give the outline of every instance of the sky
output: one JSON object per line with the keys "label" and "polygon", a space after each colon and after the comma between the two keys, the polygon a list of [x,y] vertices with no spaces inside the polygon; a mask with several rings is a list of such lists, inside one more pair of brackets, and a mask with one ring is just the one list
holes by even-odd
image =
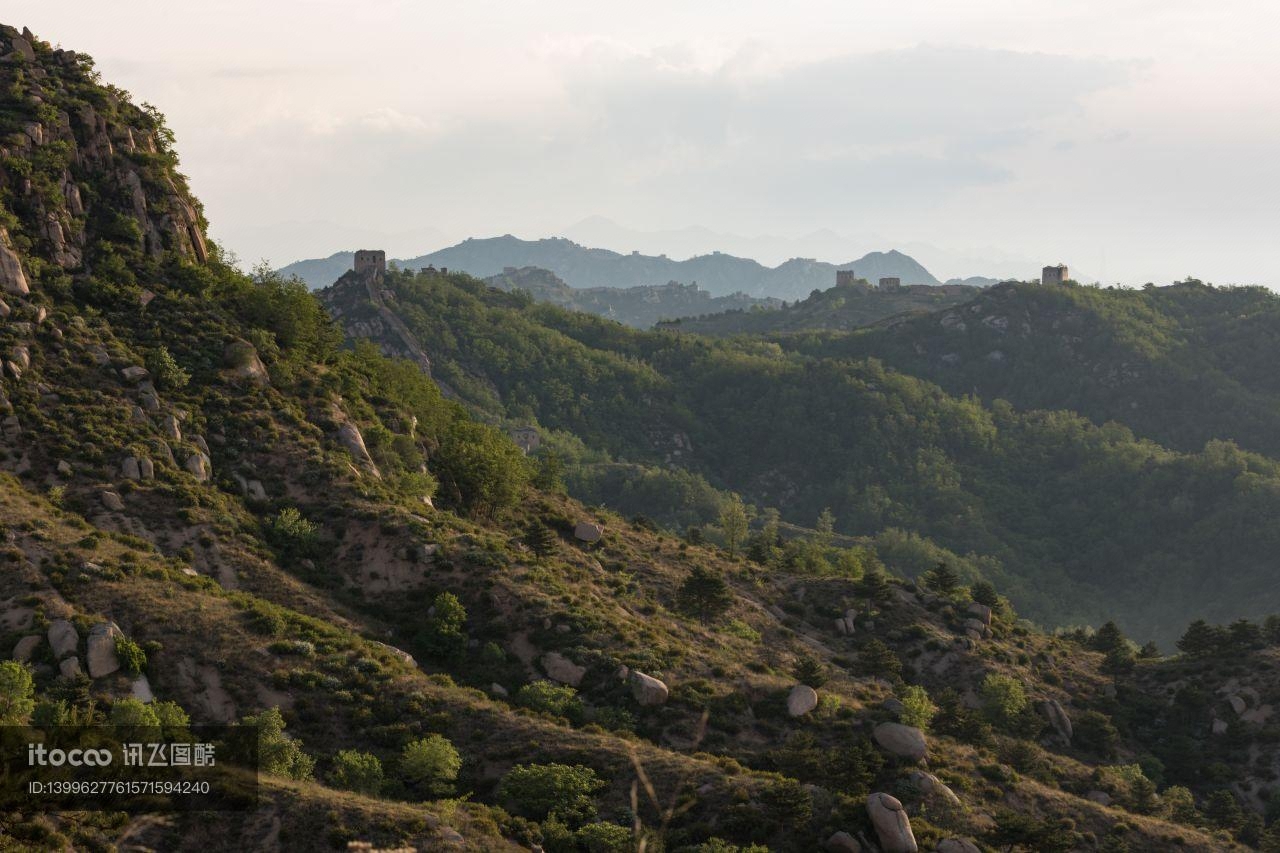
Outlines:
{"label": "sky", "polygon": [[940,278],[975,275],[1034,277],[1044,264],[1064,262],[1086,278],[1129,284],[1183,279],[1280,286],[1280,267],[1271,256],[1280,228],[1280,17],[1273,0],[904,0],[900,2],[589,0],[307,0],[208,0],[197,4],[155,0],[8,0],[4,21],[94,57],[105,78],[161,109],[177,136],[183,169],[206,208],[213,237],[248,265],[264,259],[275,265],[359,247],[386,248],[392,257],[419,255],[473,235],[562,236],[678,257],[719,248],[774,264],[794,255],[843,263],[871,250],[901,249],[917,256]]}

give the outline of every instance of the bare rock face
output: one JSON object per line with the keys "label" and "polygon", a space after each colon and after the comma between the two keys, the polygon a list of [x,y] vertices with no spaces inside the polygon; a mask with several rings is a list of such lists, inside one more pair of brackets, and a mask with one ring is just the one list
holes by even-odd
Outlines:
{"label": "bare rock face", "polygon": [[29,661],[34,653],[42,641],[41,635],[31,635],[22,638],[17,643],[14,648],[12,656],[13,660],[21,662]]}
{"label": "bare rock face", "polygon": [[1071,720],[1062,705],[1056,699],[1049,699],[1041,702],[1038,707],[1041,714],[1049,722],[1064,745],[1070,746],[1073,730]]}
{"label": "bare rock face", "polygon": [[112,622],[93,627],[89,635],[86,646],[86,655],[90,677],[96,679],[119,670],[120,666],[115,647],[116,638],[122,636],[120,629]]}
{"label": "bare rock face", "polygon": [[586,672],[586,668],[576,664],[558,652],[548,652],[542,656],[541,661],[543,668],[551,679],[576,688],[581,684]]}
{"label": "bare rock face", "polygon": [[919,848],[912,831],[908,817],[901,802],[888,794],[876,792],[868,797],[866,806],[869,816],[880,842],[883,853],[918,853]]}
{"label": "bare rock face", "polygon": [[241,339],[237,339],[225,345],[224,360],[227,365],[230,376],[239,383],[260,386],[270,385],[268,371],[251,342]]}
{"label": "bare rock face", "polygon": [[603,527],[597,524],[585,521],[581,521],[576,524],[574,531],[575,538],[581,541],[592,543],[600,540],[603,535]]}
{"label": "bare rock face", "polygon": [[927,741],[922,731],[916,728],[897,723],[885,722],[876,726],[873,731],[873,738],[880,747],[894,756],[912,761],[922,761],[927,753]]}
{"label": "bare rock face", "polygon": [[818,694],[814,689],[806,685],[797,684],[790,692],[787,699],[787,707],[789,715],[794,718],[803,716],[814,710],[818,704]]}
{"label": "bare rock face", "polygon": [[338,424],[336,436],[339,442],[352,457],[358,467],[368,473],[380,478],[380,472],[368,451],[361,432],[357,426],[349,420],[345,413],[335,404],[329,413],[333,421]]}
{"label": "bare rock face", "polygon": [[30,293],[29,284],[6,228],[0,226],[0,286],[6,293],[17,296],[24,296]]}
{"label": "bare rock face", "polygon": [[130,684],[130,693],[131,697],[145,703],[152,703],[155,699],[154,694],[147,678],[145,675],[141,675]]}
{"label": "bare rock face", "polygon": [[70,621],[63,619],[52,621],[47,632],[47,637],[55,657],[59,659],[75,652],[79,643],[79,636],[74,626]]}
{"label": "bare rock face", "polygon": [[823,845],[823,849],[829,853],[862,853],[862,845],[847,832],[840,831],[835,833],[826,840]]}
{"label": "bare rock face", "polygon": [[666,684],[658,679],[637,671],[630,671],[629,678],[633,695],[637,702],[643,706],[658,706],[664,704],[669,696],[669,690]]}

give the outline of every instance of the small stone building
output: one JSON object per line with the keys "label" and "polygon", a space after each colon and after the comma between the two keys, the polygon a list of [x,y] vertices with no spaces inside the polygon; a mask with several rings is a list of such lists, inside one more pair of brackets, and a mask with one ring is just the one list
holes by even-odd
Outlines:
{"label": "small stone building", "polygon": [[854,270],[836,270],[836,286],[850,286],[854,285],[858,282],[858,278]]}
{"label": "small stone building", "polygon": [[1042,269],[1042,284],[1047,285],[1059,285],[1065,283],[1069,278],[1069,274],[1068,267],[1064,264],[1059,264],[1055,266],[1047,266]]}
{"label": "small stone building", "polygon": [[386,267],[385,250],[356,250],[354,258],[354,271],[361,275],[369,273],[378,274],[385,273]]}
{"label": "small stone building", "polygon": [[526,454],[532,452],[540,447],[541,441],[540,436],[536,428],[529,426],[514,427],[510,431],[510,436],[513,442]]}
{"label": "small stone building", "polygon": [[881,277],[878,282],[878,289],[882,291],[893,290],[898,290],[901,286],[901,281],[899,277]]}

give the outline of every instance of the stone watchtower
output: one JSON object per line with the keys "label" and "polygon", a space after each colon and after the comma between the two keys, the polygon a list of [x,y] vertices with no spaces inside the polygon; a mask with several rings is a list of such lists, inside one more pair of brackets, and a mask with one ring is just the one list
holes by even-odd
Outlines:
{"label": "stone watchtower", "polygon": [[1042,269],[1042,284],[1047,285],[1059,285],[1065,283],[1069,278],[1069,274],[1068,267],[1062,263],[1055,266],[1047,266]]}
{"label": "stone watchtower", "polygon": [[901,288],[901,279],[898,277],[881,277],[878,281],[878,289],[882,291],[897,290]]}
{"label": "stone watchtower", "polygon": [[385,250],[356,250],[354,258],[354,271],[359,275],[369,274],[378,275],[385,273],[386,267]]}
{"label": "stone watchtower", "polygon": [[851,286],[856,284],[858,280],[854,270],[836,270],[836,286]]}

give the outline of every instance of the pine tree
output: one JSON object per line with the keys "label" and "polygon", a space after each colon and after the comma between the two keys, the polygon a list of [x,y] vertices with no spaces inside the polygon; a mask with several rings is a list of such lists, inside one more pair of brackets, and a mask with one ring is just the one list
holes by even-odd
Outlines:
{"label": "pine tree", "polygon": [[946,561],[940,561],[924,577],[925,585],[930,589],[942,595],[948,595],[956,590],[960,584],[960,577]]}
{"label": "pine tree", "polygon": [[822,687],[827,681],[826,667],[812,657],[805,656],[800,659],[795,668],[794,674],[798,682],[816,689]]}
{"label": "pine tree", "polygon": [[555,552],[557,536],[550,527],[540,520],[535,520],[530,526],[525,535],[526,544],[539,556],[545,557]]}
{"label": "pine tree", "polygon": [[695,566],[681,586],[678,592],[679,603],[682,608],[706,621],[723,614],[729,607],[732,602],[732,595],[725,580],[717,574],[703,566]]}
{"label": "pine tree", "polygon": [[815,529],[817,533],[816,541],[823,547],[829,546],[834,536],[834,527],[836,519],[830,508],[823,508],[816,521]]}
{"label": "pine tree", "polygon": [[970,594],[973,601],[986,606],[994,608],[999,604],[999,596],[995,588],[989,581],[983,580],[979,580],[972,585],[970,589]]}
{"label": "pine tree", "polygon": [[873,602],[882,603],[888,600],[893,593],[887,578],[883,571],[877,567],[872,567],[865,572],[859,584],[859,592],[866,598]]}
{"label": "pine tree", "polygon": [[1092,643],[1093,648],[1104,653],[1111,653],[1117,650],[1125,648],[1127,644],[1126,638],[1120,628],[1113,621],[1109,621],[1098,629],[1093,638]]}
{"label": "pine tree", "polygon": [[1192,623],[1182,637],[1176,644],[1183,653],[1191,657],[1201,657],[1213,655],[1219,651],[1222,645],[1223,635],[1222,629],[1208,624],[1205,620],[1199,619]]}
{"label": "pine tree", "polygon": [[723,507],[720,514],[720,525],[724,535],[726,547],[730,554],[736,554],[747,533],[749,521],[746,509],[740,497],[735,494]]}

